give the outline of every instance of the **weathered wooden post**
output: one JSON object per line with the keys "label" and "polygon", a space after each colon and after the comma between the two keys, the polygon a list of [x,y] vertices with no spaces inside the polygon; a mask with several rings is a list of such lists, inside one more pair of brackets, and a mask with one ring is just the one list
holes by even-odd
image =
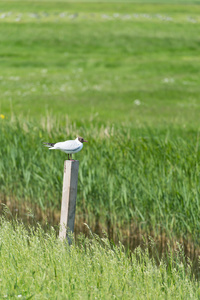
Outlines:
{"label": "weathered wooden post", "polygon": [[74,231],[74,223],[75,219],[76,203],[77,189],[78,177],[79,161],[65,160],[64,165],[63,187],[62,194],[61,214],[60,223],[59,239],[64,239],[67,237],[69,244],[71,244],[70,233],[71,235]]}

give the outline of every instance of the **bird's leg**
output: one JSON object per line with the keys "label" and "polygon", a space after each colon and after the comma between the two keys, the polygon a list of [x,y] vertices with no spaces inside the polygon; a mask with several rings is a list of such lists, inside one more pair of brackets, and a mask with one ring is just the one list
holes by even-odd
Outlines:
{"label": "bird's leg", "polygon": [[71,161],[75,161],[76,160],[72,159],[72,152],[70,155],[70,159]]}

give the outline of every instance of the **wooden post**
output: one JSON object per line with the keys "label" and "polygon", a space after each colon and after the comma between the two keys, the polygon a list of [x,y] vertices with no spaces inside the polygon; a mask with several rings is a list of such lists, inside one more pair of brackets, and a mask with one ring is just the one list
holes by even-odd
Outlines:
{"label": "wooden post", "polygon": [[78,177],[79,161],[77,161],[65,160],[64,165],[63,187],[62,194],[61,214],[60,223],[59,239],[65,239],[67,235],[67,237],[69,244],[71,244],[71,240],[69,235],[73,233],[74,231],[74,223],[75,217],[76,203],[77,189]]}

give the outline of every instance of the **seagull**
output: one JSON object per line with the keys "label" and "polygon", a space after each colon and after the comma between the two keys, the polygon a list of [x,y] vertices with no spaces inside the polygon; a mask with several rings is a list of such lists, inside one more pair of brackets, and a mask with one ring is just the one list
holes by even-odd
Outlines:
{"label": "seagull", "polygon": [[75,153],[79,152],[83,147],[83,142],[89,142],[85,140],[81,137],[78,137],[74,140],[68,140],[63,142],[53,143],[44,143],[45,146],[50,148],[48,149],[50,150],[57,149],[62,151],[68,154],[68,160],[72,160],[72,154]]}

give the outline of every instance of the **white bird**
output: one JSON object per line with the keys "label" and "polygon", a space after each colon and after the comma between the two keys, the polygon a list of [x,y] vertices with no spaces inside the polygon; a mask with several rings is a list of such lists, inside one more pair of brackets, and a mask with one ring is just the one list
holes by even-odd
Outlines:
{"label": "white bird", "polygon": [[72,159],[72,154],[75,153],[79,152],[83,147],[83,142],[89,142],[85,140],[81,137],[78,137],[74,140],[68,140],[63,142],[53,143],[44,143],[45,146],[49,147],[50,151],[51,150],[57,149],[62,151],[68,154],[68,160],[71,159]]}

